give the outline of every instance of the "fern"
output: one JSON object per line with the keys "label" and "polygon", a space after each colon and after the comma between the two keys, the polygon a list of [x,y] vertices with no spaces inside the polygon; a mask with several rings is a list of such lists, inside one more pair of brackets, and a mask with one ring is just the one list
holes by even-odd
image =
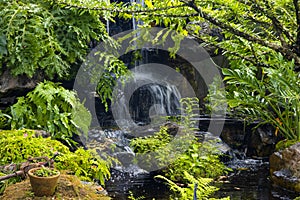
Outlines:
{"label": "fern", "polygon": [[[161,175],[154,176],[156,177],[154,178],[158,178],[163,180],[166,181],[174,195],[175,196],[171,197],[172,199],[189,200],[193,200],[194,198],[194,188],[197,184],[197,188],[196,192],[197,198],[202,200],[209,199],[211,198],[209,198],[212,194],[218,190],[219,189],[215,187],[210,185],[213,180],[214,179],[206,178],[195,178],[186,171],[185,171],[184,175],[189,184],[185,187],[181,187],[176,184],[176,183]],[[230,199],[228,198],[223,198],[226,199]]]}
{"label": "fern", "polygon": [[231,110],[245,118],[249,120],[258,120],[261,122],[257,126],[268,123],[278,130],[285,138],[293,140],[300,140],[300,100],[299,96],[300,90],[299,73],[294,71],[294,62],[288,62],[278,59],[279,63],[273,68],[262,68],[263,72],[263,75],[260,79],[255,76],[256,72],[257,72],[255,68],[248,68],[245,66],[239,69],[223,69],[224,78],[227,82],[228,93],[227,94],[228,104]]}
{"label": "fern", "polygon": [[[83,61],[88,51],[88,44],[93,40],[99,41],[104,40],[109,37],[106,31],[105,26],[100,19],[99,13],[88,11],[83,12],[78,9],[66,8],[53,1],[48,0],[44,1],[38,0],[36,1],[24,0],[18,1],[2,1],[0,5],[0,59],[1,67],[5,66],[14,75],[21,75],[25,74],[30,77],[41,74],[50,79],[57,77],[67,79],[71,65],[78,65],[77,61]],[[102,15],[109,15],[109,13],[102,13]]]}
{"label": "fern", "polygon": [[45,81],[42,83],[38,84],[35,89],[27,94],[26,97],[20,97],[17,103],[11,106],[11,113],[12,117],[11,122],[11,129],[18,129],[26,128],[37,129],[42,129],[50,133],[51,133],[52,138],[58,139],[66,142],[70,146],[76,145],[74,141],[72,140],[73,134],[87,133],[91,120],[91,116],[89,112],[79,100],[77,97],[75,92],[67,90],[55,83],[49,81]]}

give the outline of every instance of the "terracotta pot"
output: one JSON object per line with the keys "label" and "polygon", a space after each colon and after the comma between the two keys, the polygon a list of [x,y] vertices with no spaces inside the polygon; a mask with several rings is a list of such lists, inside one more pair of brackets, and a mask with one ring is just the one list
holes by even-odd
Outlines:
{"label": "terracotta pot", "polygon": [[57,175],[46,177],[40,177],[33,174],[34,171],[39,169],[41,168],[33,168],[28,171],[28,174],[29,176],[32,189],[35,195],[40,197],[43,196],[50,196],[54,194],[59,178],[60,174],[59,171]]}

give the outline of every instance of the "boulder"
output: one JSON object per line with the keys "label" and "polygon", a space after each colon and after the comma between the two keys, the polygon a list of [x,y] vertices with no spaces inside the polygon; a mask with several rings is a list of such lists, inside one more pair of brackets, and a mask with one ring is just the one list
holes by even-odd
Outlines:
{"label": "boulder", "polygon": [[270,156],[275,150],[276,143],[278,139],[278,137],[274,134],[275,130],[272,126],[268,125],[264,125],[264,126],[259,127],[253,131],[249,132],[246,138],[247,148],[247,153],[246,151],[247,156],[258,158],[266,158]]}
{"label": "boulder", "polygon": [[34,88],[37,84],[39,82],[43,80],[43,77],[39,75],[38,74],[31,78],[26,77],[25,75],[13,76],[8,70],[3,72],[0,76],[0,108],[4,108],[9,106],[15,103],[17,97],[25,95],[28,92]]}
{"label": "boulder", "polygon": [[277,152],[273,153],[270,157],[270,177],[274,184],[285,188],[291,190],[298,192],[300,192],[300,142],[297,143],[289,147]]}

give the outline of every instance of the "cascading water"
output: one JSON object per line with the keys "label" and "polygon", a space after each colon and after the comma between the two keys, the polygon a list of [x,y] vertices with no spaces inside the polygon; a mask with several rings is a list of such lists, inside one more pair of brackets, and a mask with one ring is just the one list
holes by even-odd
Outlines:
{"label": "cascading water", "polygon": [[129,101],[130,111],[132,118],[135,122],[141,124],[145,123],[145,124],[149,123],[154,122],[156,117],[174,116],[180,114],[180,102],[179,104],[180,95],[176,87],[171,85],[164,86],[156,84],[147,84],[135,91]]}

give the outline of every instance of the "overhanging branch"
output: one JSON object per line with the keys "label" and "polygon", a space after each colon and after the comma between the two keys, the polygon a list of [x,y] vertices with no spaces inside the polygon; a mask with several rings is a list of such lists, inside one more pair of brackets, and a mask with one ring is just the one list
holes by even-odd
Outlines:
{"label": "overhanging branch", "polygon": [[231,26],[227,23],[223,23],[217,19],[204,12],[199,8],[191,1],[186,5],[194,9],[201,17],[224,30],[225,30],[235,35],[245,39],[251,42],[253,42],[269,48],[274,50],[274,51],[282,53],[284,55],[290,60],[294,59],[295,60],[295,64],[300,66],[300,59],[297,54],[296,54],[288,47],[284,47],[267,41],[261,38],[256,37],[249,34],[241,31]]}
{"label": "overhanging branch", "polygon": [[296,51],[297,55],[299,55],[300,57],[300,15],[299,0],[293,0],[293,5],[294,3],[296,17],[297,25],[297,30],[296,43],[297,53]]}

